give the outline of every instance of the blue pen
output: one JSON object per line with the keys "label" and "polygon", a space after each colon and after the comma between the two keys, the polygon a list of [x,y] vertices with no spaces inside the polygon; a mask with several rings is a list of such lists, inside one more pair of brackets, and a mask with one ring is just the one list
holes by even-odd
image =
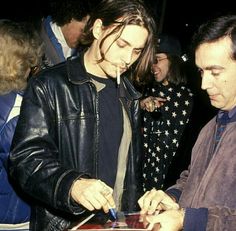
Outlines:
{"label": "blue pen", "polygon": [[110,214],[112,219],[115,220],[117,220],[117,212],[115,208],[110,208],[109,211]]}

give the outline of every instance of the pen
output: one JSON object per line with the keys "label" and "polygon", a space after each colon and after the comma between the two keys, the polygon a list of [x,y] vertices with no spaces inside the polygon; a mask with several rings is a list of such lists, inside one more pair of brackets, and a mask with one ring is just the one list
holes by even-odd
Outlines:
{"label": "pen", "polygon": [[78,224],[71,229],[72,230],[76,230],[83,225],[92,218],[95,214],[96,213],[93,213],[87,217]]}
{"label": "pen", "polygon": [[111,208],[110,207],[109,212],[111,216],[112,220],[117,220],[117,212],[115,208]]}

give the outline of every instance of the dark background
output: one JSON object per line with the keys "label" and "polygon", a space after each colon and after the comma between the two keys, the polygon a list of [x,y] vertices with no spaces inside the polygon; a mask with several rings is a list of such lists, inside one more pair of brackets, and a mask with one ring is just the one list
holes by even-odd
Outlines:
{"label": "dark background", "polygon": [[[182,46],[183,54],[186,53],[189,59],[186,63],[189,86],[192,90],[194,94],[194,107],[190,123],[185,135],[184,135],[182,144],[176,157],[172,165],[167,182],[167,186],[173,183],[176,179],[181,171],[186,168],[190,160],[191,150],[194,143],[200,130],[207,121],[215,115],[216,111],[210,104],[208,97],[205,92],[201,90],[201,80],[194,64],[194,59],[191,55],[190,45],[193,34],[202,23],[215,17],[226,14],[236,14],[236,8],[234,7],[233,0],[221,0],[223,1],[213,0],[145,0],[152,10],[157,23],[157,29],[159,33],[165,33],[178,37]],[[3,3],[6,5],[1,7],[0,14],[0,18],[6,18],[21,21],[34,21],[38,20],[49,13],[49,0],[35,0],[30,3],[23,1],[14,2],[10,1]],[[94,4],[100,0],[93,0]]]}
{"label": "dark background", "polygon": [[[180,40],[184,51],[188,51],[188,46],[193,33],[199,25],[207,20],[223,14],[227,14],[229,13],[236,14],[236,8],[232,5],[234,5],[232,0],[221,0],[223,1],[213,0],[144,0],[151,8],[156,19],[159,31],[160,32],[171,34],[177,36]],[[0,8],[0,18],[8,18],[16,20],[27,20],[32,21],[41,17],[49,13],[49,0],[35,0],[30,3],[25,0],[21,1],[4,1],[5,6]],[[91,0],[96,4],[100,0]]]}

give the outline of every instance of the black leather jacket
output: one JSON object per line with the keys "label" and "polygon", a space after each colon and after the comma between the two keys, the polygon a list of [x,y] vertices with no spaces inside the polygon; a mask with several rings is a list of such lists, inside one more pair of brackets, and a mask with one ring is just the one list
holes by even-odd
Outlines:
{"label": "black leather jacket", "polygon": [[[84,213],[84,209],[70,199],[70,190],[71,186],[75,180],[82,176],[96,178],[97,174],[97,168],[98,140],[99,133],[98,128],[99,119],[98,112],[98,101],[96,87],[87,75],[82,62],[82,56],[57,65],[41,72],[38,77],[31,80],[25,93],[22,104],[20,116],[14,137],[10,157],[10,175],[30,197],[34,199],[32,210],[31,225],[31,230],[52,230],[54,231],[66,229],[72,221],[79,218]],[[124,192],[122,200],[122,210],[129,211],[134,211],[137,207],[137,200],[140,195],[138,193],[141,187],[138,181],[141,179],[140,174],[140,161],[142,150],[141,148],[139,100],[140,95],[133,87],[127,78],[123,77],[120,86],[120,92],[122,104],[125,108],[129,117],[132,130],[132,140],[129,148],[128,159],[128,164],[125,179]]]}

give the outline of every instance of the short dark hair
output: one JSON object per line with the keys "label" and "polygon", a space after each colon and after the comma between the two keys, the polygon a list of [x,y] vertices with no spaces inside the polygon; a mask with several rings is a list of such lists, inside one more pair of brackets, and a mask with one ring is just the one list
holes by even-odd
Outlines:
{"label": "short dark hair", "polygon": [[[50,8],[49,13],[52,17],[52,21],[56,23],[58,26],[62,26],[68,23],[73,19],[77,20],[78,21],[82,21],[83,18],[90,14],[92,7],[90,0],[52,0],[50,3]],[[93,4],[95,4],[96,0],[94,0]]]}
{"label": "short dark hair", "polygon": [[[140,57],[136,62],[134,70],[132,70],[132,80],[139,82],[143,82],[142,78],[145,78],[146,73],[150,70],[150,67],[153,62],[153,60],[155,53],[155,35],[156,25],[153,17],[150,11],[142,0],[102,0],[95,10],[91,13],[90,18],[85,28],[83,42],[88,44],[92,43],[94,39],[92,31],[93,25],[96,19],[101,19],[105,28],[107,28],[115,23],[117,25],[112,32],[105,36],[101,42],[100,46],[101,48],[104,42],[111,34],[115,33],[120,30],[121,34],[126,25],[138,25],[146,28],[148,32],[148,36],[147,41]],[[122,19],[121,21],[118,19]]]}
{"label": "short dark hair", "polygon": [[232,43],[232,59],[236,60],[236,15],[224,15],[226,16],[221,16],[212,20],[210,20],[207,22],[201,25],[198,30],[193,36],[192,41],[192,48],[194,52],[201,44],[214,42],[222,38],[227,36],[231,39]]}

